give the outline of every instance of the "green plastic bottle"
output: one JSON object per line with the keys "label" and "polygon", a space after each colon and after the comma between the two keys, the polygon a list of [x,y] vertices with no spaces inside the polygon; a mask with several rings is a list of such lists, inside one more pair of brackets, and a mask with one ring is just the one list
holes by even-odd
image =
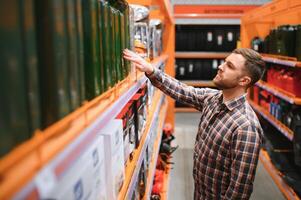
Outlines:
{"label": "green plastic bottle", "polygon": [[99,38],[97,20],[97,4],[98,6],[97,0],[89,0],[85,1],[82,1],[83,15],[84,40],[84,51],[85,75],[86,95],[86,99],[90,100],[101,93],[100,78],[100,73],[99,50]]}
{"label": "green plastic bottle", "polygon": [[70,111],[69,81],[68,68],[68,57],[67,50],[68,46],[65,16],[64,1],[60,0],[47,0],[43,1],[35,1],[36,8],[37,36],[38,40],[37,42],[38,46],[39,66],[39,78],[41,90],[42,122],[42,127],[45,128],[60,119],[67,115]]}
{"label": "green plastic bottle", "polygon": [[66,13],[65,17],[67,28],[67,41],[68,47],[67,45],[68,65],[69,87],[70,102],[71,110],[74,110],[80,106],[80,87],[79,83],[80,79],[79,77],[80,73],[79,65],[78,61],[77,38],[75,7],[75,1],[73,0],[64,0],[65,8],[65,13]]}
{"label": "green plastic bottle", "polygon": [[78,84],[80,89],[80,95],[79,93],[80,99],[80,103],[81,103],[86,99],[85,90],[85,71],[84,66],[85,68],[84,61],[84,43],[83,28],[83,24],[82,5],[81,0],[74,0],[75,4],[75,17],[76,23],[75,21],[76,31],[77,48],[76,46],[77,52],[77,62],[79,70],[78,69],[79,76],[79,80]]}
{"label": "green plastic bottle", "polygon": [[110,8],[107,2],[105,1],[99,1],[100,7],[100,14],[101,20],[102,38],[101,36],[102,41],[103,59],[104,82],[105,88],[106,90],[113,85],[111,77],[111,45],[109,39],[110,41],[109,19]]}

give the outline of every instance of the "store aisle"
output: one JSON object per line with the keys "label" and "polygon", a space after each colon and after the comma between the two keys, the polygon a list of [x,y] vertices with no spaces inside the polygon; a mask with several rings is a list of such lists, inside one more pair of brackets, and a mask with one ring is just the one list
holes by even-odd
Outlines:
{"label": "store aisle", "polygon": [[[192,163],[193,148],[194,144],[195,136],[197,131],[197,127],[199,120],[199,113],[176,113],[175,132],[176,139],[175,142],[180,145],[177,150],[173,155],[172,161],[176,163],[171,171],[169,186],[169,192],[168,196],[170,200],[189,200],[193,199],[193,192]],[[271,178],[261,163],[259,163],[257,170],[254,186],[254,191],[251,198],[253,200],[283,200],[285,199],[281,192]]]}

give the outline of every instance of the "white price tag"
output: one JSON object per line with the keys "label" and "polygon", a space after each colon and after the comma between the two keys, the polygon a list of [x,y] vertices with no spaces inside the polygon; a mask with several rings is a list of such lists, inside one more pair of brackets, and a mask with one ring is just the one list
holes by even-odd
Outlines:
{"label": "white price tag", "polygon": [[51,169],[50,170],[47,166],[41,170],[36,176],[34,181],[39,193],[40,198],[47,198],[48,196],[54,188],[57,183],[57,179]]}
{"label": "white price tag", "polygon": [[217,42],[219,46],[222,45],[223,41],[223,36],[219,35],[218,34],[217,41]]}
{"label": "white price tag", "polygon": [[207,32],[207,41],[211,42],[213,37],[213,36],[212,32]]}
{"label": "white price tag", "polygon": [[193,64],[189,64],[189,73],[192,73],[193,71]]}
{"label": "white price tag", "polygon": [[233,40],[233,33],[232,32],[228,32],[227,34],[227,38],[229,42],[232,42]]}

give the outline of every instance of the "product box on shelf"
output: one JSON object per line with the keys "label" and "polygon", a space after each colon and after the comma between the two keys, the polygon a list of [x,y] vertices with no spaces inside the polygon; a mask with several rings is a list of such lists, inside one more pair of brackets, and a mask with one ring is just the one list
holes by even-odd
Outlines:
{"label": "product box on shelf", "polygon": [[60,177],[49,176],[49,171],[47,171],[47,167],[35,178],[35,182],[37,185],[39,191],[40,199],[59,199],[63,200],[68,199],[83,199],[96,200],[100,199],[103,200],[107,199],[106,189],[107,185],[105,182],[105,175],[106,173],[105,168],[104,145],[102,137],[97,137],[89,147],[75,162],[64,174]]}
{"label": "product box on shelf", "polygon": [[125,176],[124,162],[123,141],[123,129],[122,120],[118,119],[114,119],[107,124],[106,127],[99,131],[101,137],[102,136],[104,140],[105,165],[106,173],[107,199],[117,199],[119,191],[122,186]]}
{"label": "product box on shelf", "polygon": [[126,105],[117,116],[116,119],[121,119],[123,123],[123,138],[124,156],[124,161],[125,167],[128,159],[129,159],[130,153],[130,136],[129,121],[129,117],[128,113],[130,105],[131,104],[126,104]]}
{"label": "product box on shelf", "polygon": [[141,138],[145,127],[147,115],[147,88],[145,84],[137,93],[133,98],[132,100],[135,102],[133,102],[135,105],[135,124],[136,132],[135,136],[136,140],[136,147],[138,147]]}
{"label": "product box on shelf", "polygon": [[135,122],[136,116],[135,109],[135,105],[132,100],[127,104],[129,105],[128,114],[128,122],[129,146],[129,154],[130,152],[129,160],[131,161],[133,157],[134,151],[137,145],[136,144],[136,127]]}

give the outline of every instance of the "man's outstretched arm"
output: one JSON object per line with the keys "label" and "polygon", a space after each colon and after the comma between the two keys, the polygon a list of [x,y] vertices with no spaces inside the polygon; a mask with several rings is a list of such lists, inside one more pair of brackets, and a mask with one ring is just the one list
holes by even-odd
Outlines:
{"label": "man's outstretched arm", "polygon": [[133,62],[138,70],[145,72],[146,75],[150,80],[154,86],[158,88],[166,94],[171,97],[180,102],[188,105],[194,107],[199,110],[202,110],[202,106],[205,98],[207,95],[216,93],[218,90],[206,89],[201,89],[186,85],[157,69],[150,63],[145,60],[137,54],[127,49],[123,51],[124,58]]}

